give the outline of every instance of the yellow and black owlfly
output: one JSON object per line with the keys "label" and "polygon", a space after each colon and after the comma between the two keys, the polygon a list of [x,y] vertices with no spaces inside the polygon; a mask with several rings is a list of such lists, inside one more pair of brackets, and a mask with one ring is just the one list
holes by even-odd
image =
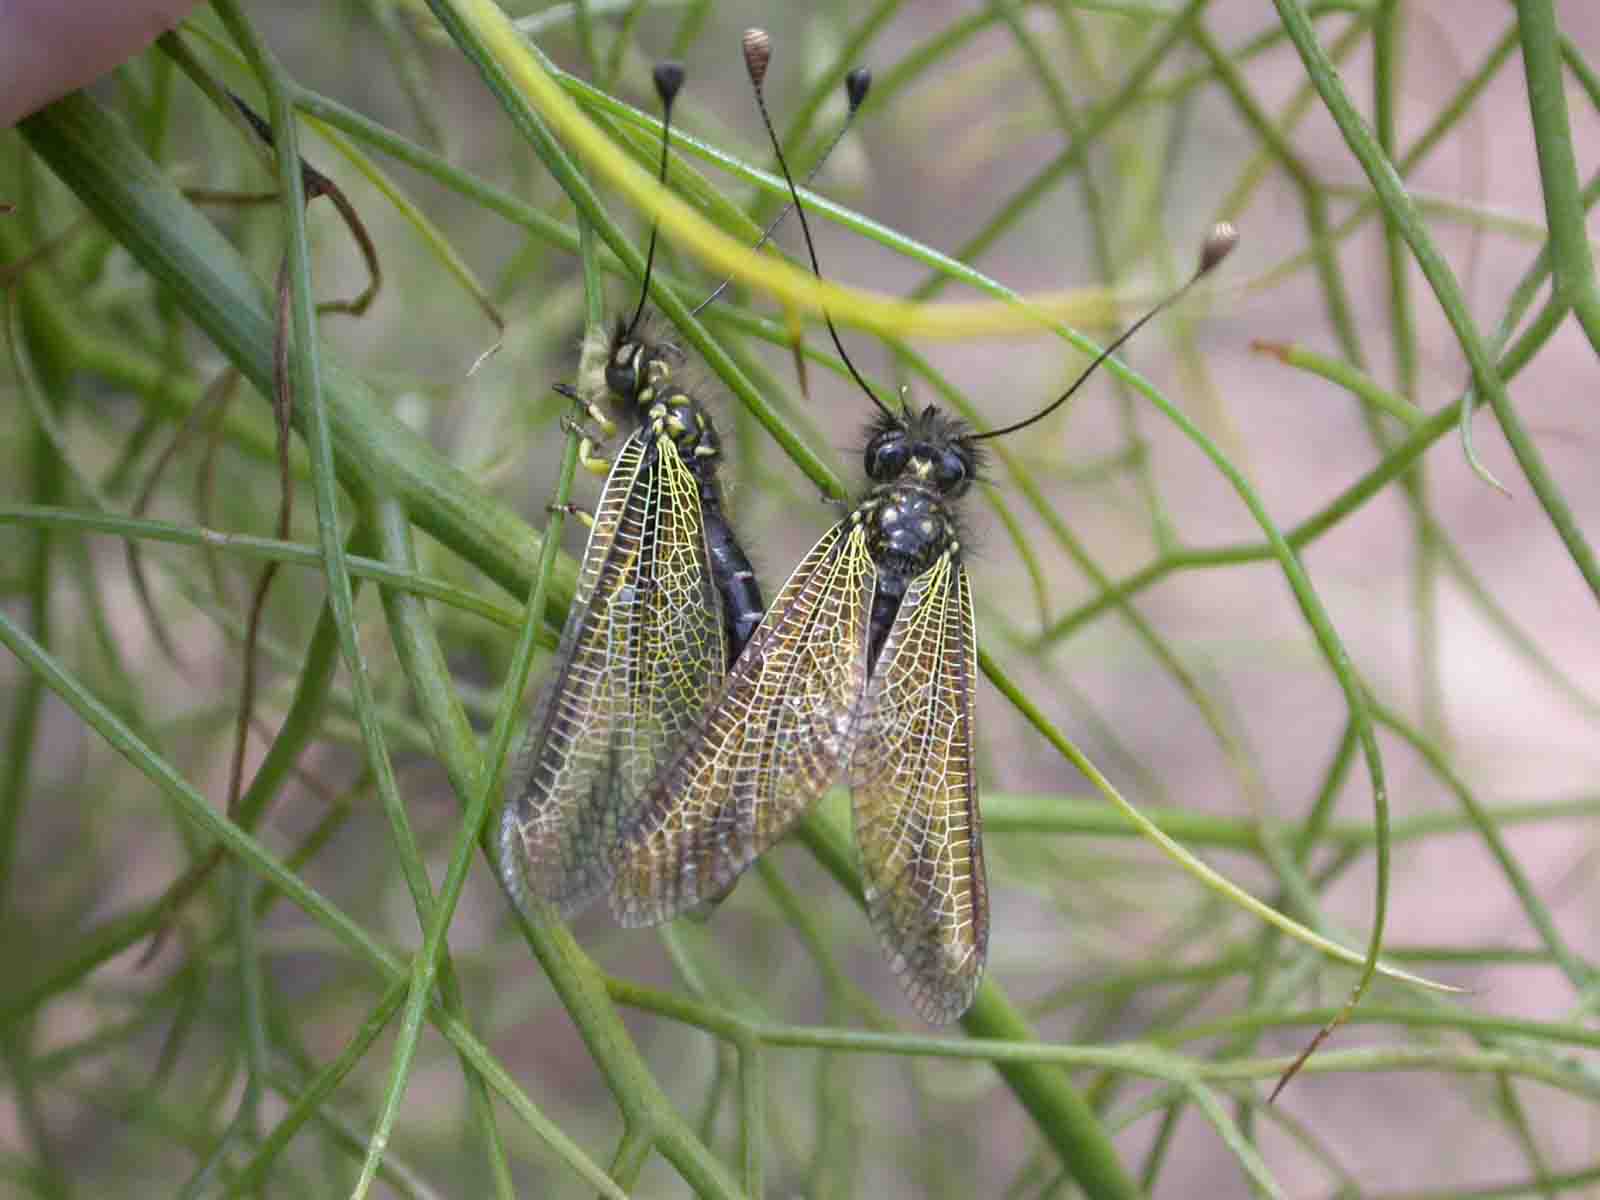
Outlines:
{"label": "yellow and black owlfly", "polygon": [[[644,315],[657,234],[652,231],[638,306],[608,337],[584,343],[577,386],[558,385],[608,436],[617,430],[603,404],[636,424],[608,466],[585,438],[579,454],[586,467],[607,472],[554,667],[533,710],[525,741],[510,774],[501,825],[502,870],[518,905],[535,895],[570,916],[606,888],[609,858],[624,801],[641,790],[686,734],[761,619],[759,584],[723,510],[717,472],[722,453],[718,433],[702,401],[682,382],[685,354],[656,335]],[[672,105],[684,79],[682,66],[670,62],[657,65],[653,78],[663,106],[662,182],[666,178]],[[849,80],[850,118],[866,95],[871,77],[859,72]]]}
{"label": "yellow and black owlfly", "polygon": [[722,891],[837,781],[852,789],[856,835],[873,923],[918,1012],[932,1021],[949,1021],[967,1009],[982,971],[989,928],[973,763],[976,643],[970,585],[952,506],[977,477],[981,458],[970,431],[932,406],[917,415],[881,414],[864,453],[872,487],[851,513],[818,541],[786,583],[698,726],[625,818],[614,851],[613,909],[624,925],[656,924]]}
{"label": "yellow and black owlfly", "polygon": [[981,440],[1013,432],[1053,412],[1111,352],[1224,257],[1237,239],[1230,226],[1212,232],[1194,278],[1115,340],[1062,396],[1026,421],[981,435],[935,407],[893,412],[849,369],[880,411],[869,427],[863,462],[871,487],[848,515],[823,535],[786,582],[703,716],[621,820],[612,845],[611,906],[623,925],[658,924],[723,891],[831,786],[844,782],[852,793],[855,833],[869,915],[886,955],[918,1013],[934,1024],[954,1020],[970,1006],[984,970],[988,937],[988,904],[973,756],[977,654],[971,586],[964,561],[956,506],[982,472]]}

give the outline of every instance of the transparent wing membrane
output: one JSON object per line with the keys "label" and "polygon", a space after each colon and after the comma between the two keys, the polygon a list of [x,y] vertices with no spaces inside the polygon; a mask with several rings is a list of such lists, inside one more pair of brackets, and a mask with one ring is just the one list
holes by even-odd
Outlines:
{"label": "transparent wing membrane", "polygon": [[719,894],[790,826],[841,774],[849,757],[855,711],[866,685],[866,643],[875,575],[860,526],[847,519],[824,535],[785,584],[713,703],[677,755],[640,798],[637,814],[626,817],[615,848],[611,906],[625,925],[657,924]]}
{"label": "transparent wing membrane", "polygon": [[622,802],[645,785],[691,725],[722,676],[725,661],[718,601],[712,586],[696,481],[669,438],[653,435],[647,426],[625,440],[603,488],[554,672],[544,688],[514,773],[503,832],[522,887],[572,915],[606,887]]}
{"label": "transparent wing membrane", "polygon": [[849,781],[870,917],[888,957],[918,1013],[933,1023],[953,1020],[969,1007],[984,968],[988,930],[988,910],[973,761],[975,631],[969,581],[952,548],[909,584],[870,677],[867,670],[868,633],[878,575],[861,522],[853,517],[826,533],[786,583],[714,701],[678,751],[618,825],[611,881],[612,910],[626,926],[666,921],[721,893],[834,783]]}
{"label": "transparent wing membrane", "polygon": [[868,912],[885,952],[917,1011],[930,1022],[948,1023],[969,1007],[984,968],[988,930],[988,907],[973,764],[974,624],[969,583],[964,568],[947,552],[908,588],[867,687],[850,764],[856,842],[863,871]]}

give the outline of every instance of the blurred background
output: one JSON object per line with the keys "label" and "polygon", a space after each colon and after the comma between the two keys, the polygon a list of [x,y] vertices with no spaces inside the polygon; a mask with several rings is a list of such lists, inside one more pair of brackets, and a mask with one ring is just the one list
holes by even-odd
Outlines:
{"label": "blurred background", "polygon": [[[989,483],[965,502],[981,644],[1020,693],[1136,807],[1237,887],[1360,954],[1372,930],[1379,880],[1373,766],[1331,660],[1345,654],[1367,709],[1390,812],[1386,961],[1460,992],[1381,980],[1272,1106],[1272,1084],[1356,987],[1359,972],[1268,926],[1144,839],[1001,691],[982,685],[978,743],[993,906],[989,976],[1029,1024],[1007,1040],[1083,1051],[1064,1072],[1137,1187],[1152,1195],[1569,1195],[1600,1189],[1600,1114],[1589,1004],[1596,954],[1600,581],[1583,548],[1597,530],[1595,347],[1539,269],[1547,214],[1517,24],[1555,14],[1580,184],[1600,151],[1600,13],[1586,3],[1310,3],[1311,25],[1370,130],[1375,123],[1460,302],[1454,325],[1385,212],[1271,6],[1231,3],[595,4],[506,8],[557,67],[653,117],[650,64],[670,54],[687,65],[674,188],[744,241],[719,204],[770,217],[773,198],[705,161],[695,139],[762,170],[771,163],[738,48],[746,25],[772,32],[768,101],[799,171],[843,119],[842,71],[870,65],[875,91],[813,185],[847,214],[809,213],[825,274],[853,286],[947,301],[986,294],[926,261],[927,247],[1018,293],[1107,288],[1117,320],[1080,329],[1100,343],[1187,277],[1205,231],[1228,218],[1244,236],[1229,262],[1122,354],[1167,407],[1104,371],[1057,414],[996,448]],[[212,844],[147,769],[159,759],[218,811],[226,807],[258,555],[236,544],[181,544],[198,528],[272,538],[280,502],[269,405],[192,320],[198,283],[151,274],[146,251],[87,215],[34,124],[0,136],[0,248],[8,289],[0,613],[143,741],[132,763],[69,708],[39,662],[0,654],[0,953],[0,1195],[349,1195],[390,1087],[399,1018],[392,1017],[283,1149],[269,1136],[386,998],[380,972],[236,865],[184,888]],[[732,1176],[776,1196],[1125,1195],[1060,1156],[1072,1133],[1010,1078],[910,1012],[855,900],[798,840],[770,853],[707,923],[622,931],[599,906],[572,926],[589,964],[535,958],[481,855],[474,860],[447,941],[461,1018],[552,1126],[642,1197],[692,1194],[677,1157],[636,1152],[620,1113],[645,1093],[585,1036],[601,1025],[549,976],[679,997],[784,1037],[739,1048],[660,1012],[617,1009],[660,1094]],[[325,354],[369,385],[362,402],[415,431],[477,491],[544,528],[566,442],[554,383],[573,379],[585,305],[570,200],[424,5],[355,0],[241,7],[289,80],[329,104],[301,129],[302,155],[347,192],[381,260],[382,285],[366,314],[322,317]],[[337,669],[309,740],[250,826],[267,850],[401,962],[422,940],[395,833],[364,755],[349,675]],[[373,1196],[594,1195],[515,1105],[477,1096],[451,1043],[425,1026]],[[105,79],[93,97],[252,263],[267,304],[283,248],[284,212],[260,153],[160,48]],[[418,515],[416,570],[483,602],[426,604],[472,727],[489,731],[537,547],[481,508],[452,541]],[[1051,332],[894,343],[844,327],[849,352],[873,382],[996,428],[1056,397],[1088,360]],[[781,309],[736,285],[703,319],[792,433],[854,490],[867,401],[829,366],[826,333],[807,321],[808,395],[799,389]],[[440,888],[468,799],[442,763],[376,587],[358,590],[356,627],[419,859]],[[702,385],[724,430],[734,521],[770,595],[839,511],[709,370]],[[311,482],[298,455],[290,539],[307,549],[272,580],[258,626],[248,785],[312,663],[323,592]],[[309,212],[315,296],[348,299],[369,281],[360,250],[329,204]],[[184,53],[264,110],[227,22],[203,8],[180,33]],[[1485,407],[1462,435],[1471,338],[1506,370],[1509,426]],[[643,163],[658,153],[653,132],[573,85],[568,88]],[[660,261],[692,302],[717,281],[669,236]],[[1297,597],[1247,499],[1294,544],[1308,581]],[[584,530],[568,520],[552,603],[558,620]],[[630,312],[637,286],[604,254],[608,313]],[[862,1048],[825,1035],[831,1028],[949,1039]],[[648,221],[599,181],[600,200],[642,246]],[[375,126],[426,150],[425,170],[387,154]],[[598,486],[581,472],[572,499],[592,506]]]}

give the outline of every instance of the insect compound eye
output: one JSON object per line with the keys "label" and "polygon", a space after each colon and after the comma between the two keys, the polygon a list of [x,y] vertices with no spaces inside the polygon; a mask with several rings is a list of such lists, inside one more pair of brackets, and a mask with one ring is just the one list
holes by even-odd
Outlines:
{"label": "insect compound eye", "polygon": [[869,443],[865,453],[865,468],[869,478],[879,481],[887,481],[898,477],[905,467],[910,457],[910,449],[901,433],[897,431],[882,435]]}
{"label": "insect compound eye", "polygon": [[971,481],[972,473],[971,463],[965,455],[955,448],[948,448],[939,453],[935,475],[935,483],[941,492],[958,495],[963,492]]}
{"label": "insect compound eye", "polygon": [[639,359],[638,348],[634,347],[631,352],[620,352],[612,356],[606,366],[606,385],[616,395],[631,399],[636,395],[640,385],[638,369]]}

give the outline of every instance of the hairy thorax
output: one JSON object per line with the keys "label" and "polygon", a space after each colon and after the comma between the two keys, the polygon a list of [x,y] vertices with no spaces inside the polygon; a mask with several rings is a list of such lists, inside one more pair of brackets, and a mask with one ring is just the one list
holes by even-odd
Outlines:
{"label": "hairy thorax", "polygon": [[863,508],[868,551],[879,570],[908,578],[923,573],[944,551],[958,548],[955,529],[942,496],[927,487],[899,482],[880,486],[871,492]]}

